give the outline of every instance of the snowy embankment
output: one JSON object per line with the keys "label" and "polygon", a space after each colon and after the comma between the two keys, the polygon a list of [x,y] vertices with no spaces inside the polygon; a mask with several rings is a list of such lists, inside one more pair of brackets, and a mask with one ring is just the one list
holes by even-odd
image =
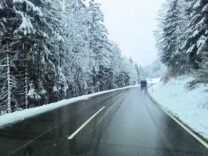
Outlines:
{"label": "snowy embankment", "polygon": [[198,83],[194,83],[194,78],[190,76],[182,76],[175,79],[172,79],[165,84],[162,82],[160,82],[154,85],[148,89],[150,96],[170,113],[176,117],[193,130],[204,138],[208,140],[208,85],[207,88],[204,84]]}
{"label": "snowy embankment", "polygon": [[87,95],[85,95],[69,99],[59,101],[59,102],[52,103],[37,107],[24,110],[20,111],[18,111],[0,116],[0,127],[2,127],[8,124],[9,124],[24,120],[31,117],[42,114],[43,113],[56,109],[63,106],[71,104],[78,101],[85,100],[86,100],[95,96],[101,95],[106,93],[110,93],[113,92],[130,88],[137,87],[139,86],[137,85],[133,86],[131,86],[105,91],[100,92]]}

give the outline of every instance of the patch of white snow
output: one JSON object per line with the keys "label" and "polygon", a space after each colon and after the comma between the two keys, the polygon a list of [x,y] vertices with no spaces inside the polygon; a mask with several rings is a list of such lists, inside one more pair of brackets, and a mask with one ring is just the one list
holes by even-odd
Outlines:
{"label": "patch of white snow", "polygon": [[194,78],[190,76],[182,76],[175,79],[171,79],[170,81],[165,84],[161,82],[155,85],[148,90],[151,96],[160,104],[167,110],[172,114],[177,117],[197,133],[204,137],[204,138],[208,139],[208,87],[204,86],[204,84],[197,84],[194,88],[190,89],[187,84],[195,79]]}
{"label": "patch of white snow", "polygon": [[44,105],[39,107],[32,108],[20,111],[18,111],[0,116],[0,127],[2,127],[6,125],[18,122],[24,120],[28,118],[42,114],[49,111],[54,110],[61,107],[71,104],[78,101],[85,100],[86,100],[95,96],[101,95],[106,93],[110,93],[113,92],[130,88],[138,87],[140,85],[133,85],[135,86],[130,86],[122,88],[105,91],[100,92],[87,95],[85,95],[69,99],[68,99],[53,103]]}

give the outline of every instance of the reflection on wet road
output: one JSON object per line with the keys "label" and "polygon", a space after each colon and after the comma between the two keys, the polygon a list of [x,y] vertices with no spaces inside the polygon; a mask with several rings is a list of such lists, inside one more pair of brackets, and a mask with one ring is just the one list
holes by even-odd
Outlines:
{"label": "reflection on wet road", "polygon": [[[208,150],[204,147],[174,121],[163,112],[153,103],[151,101],[146,94],[145,89],[136,88],[132,88],[102,95],[94,97],[88,100],[77,102],[72,104],[26,120],[0,129],[0,156],[5,156],[9,155],[18,156],[92,156],[127,156],[125,155],[136,156],[208,156]],[[71,139],[67,139],[73,134],[77,132]],[[77,130],[81,127],[83,127],[78,131]]]}

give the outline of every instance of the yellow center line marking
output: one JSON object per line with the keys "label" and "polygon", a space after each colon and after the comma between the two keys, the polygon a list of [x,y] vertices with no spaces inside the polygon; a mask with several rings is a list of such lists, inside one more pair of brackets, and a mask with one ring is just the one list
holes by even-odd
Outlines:
{"label": "yellow center line marking", "polygon": [[148,95],[153,102],[158,105],[159,108],[164,112],[178,124],[185,130],[193,137],[199,142],[206,148],[208,149],[208,143],[205,141],[200,137],[194,133],[192,129],[191,129],[186,126],[180,121],[171,114],[163,107],[148,93],[150,92],[147,92]]}
{"label": "yellow center line marking", "polygon": [[72,140],[84,127],[94,118],[106,107],[104,106],[92,116],[82,125],[73,133],[67,138],[70,140]]}

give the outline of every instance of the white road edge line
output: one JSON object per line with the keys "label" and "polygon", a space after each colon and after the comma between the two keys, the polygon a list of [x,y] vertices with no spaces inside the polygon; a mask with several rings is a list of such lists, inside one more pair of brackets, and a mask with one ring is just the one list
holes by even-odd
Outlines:
{"label": "white road edge line", "polygon": [[178,124],[193,137],[199,142],[206,148],[208,149],[208,143],[200,137],[193,132],[193,130],[188,127],[183,124],[185,123],[183,123],[176,118],[171,114],[161,105],[152,97],[148,91],[147,92],[147,93],[151,100],[157,105],[158,105],[159,108],[171,118]]}
{"label": "white road edge line", "polygon": [[85,126],[94,118],[106,107],[104,106],[92,116],[83,124],[73,133],[68,137],[68,140],[72,140]]}

